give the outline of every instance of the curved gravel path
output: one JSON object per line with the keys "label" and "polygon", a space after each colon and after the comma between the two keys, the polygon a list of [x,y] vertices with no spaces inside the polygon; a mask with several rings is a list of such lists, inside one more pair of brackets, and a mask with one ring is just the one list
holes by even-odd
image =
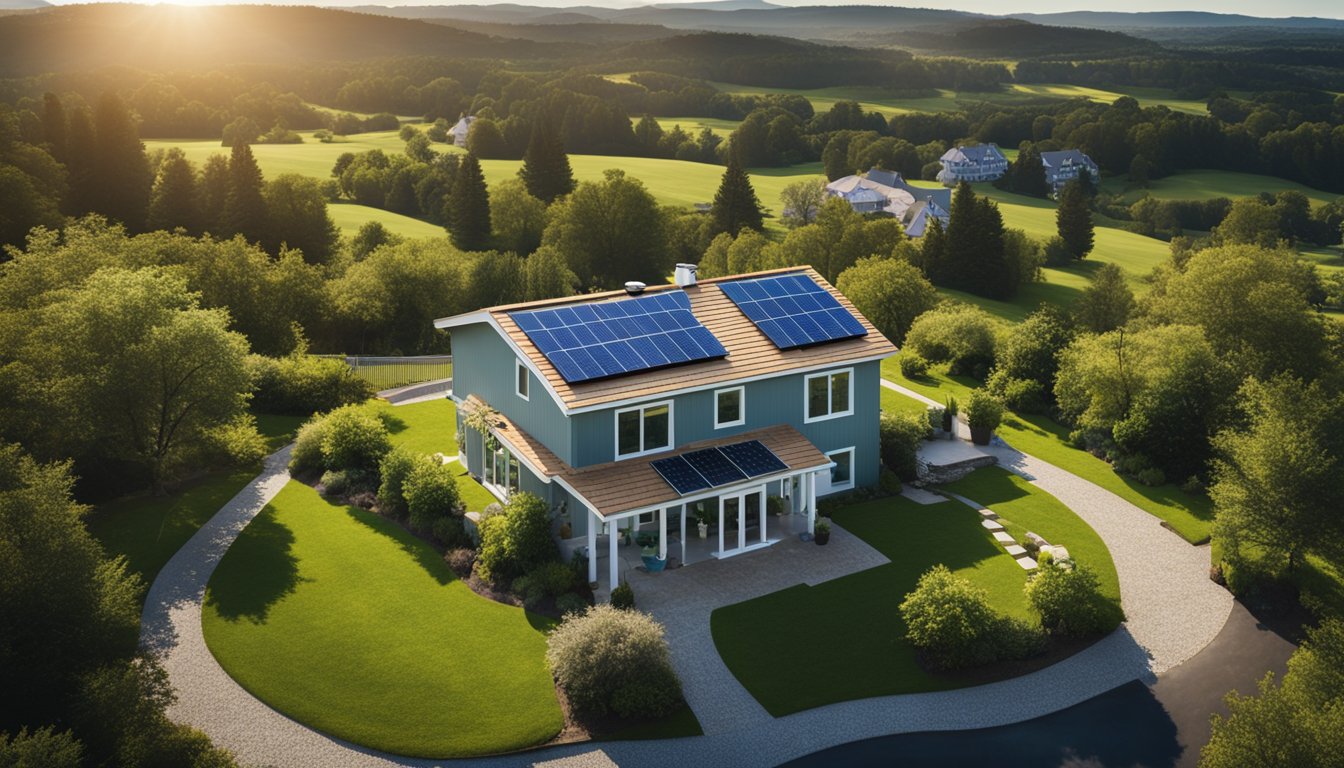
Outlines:
{"label": "curved gravel path", "polygon": [[[287,481],[287,448],[267,459],[265,471],[216,514],[165,566],[151,588],[143,615],[142,644],[160,652],[179,698],[169,711],[172,718],[201,728],[221,746],[233,750],[243,763],[278,767],[486,765],[640,766],[665,764],[673,754],[679,762],[698,765],[771,766],[829,746],[893,733],[976,728],[1016,723],[1069,707],[1135,679],[1151,684],[1159,674],[1194,656],[1219,633],[1232,607],[1231,595],[1208,580],[1209,547],[1192,547],[1136,506],[1070,473],[1005,446],[993,446],[1001,465],[1048,491],[1093,526],[1109,547],[1118,572],[1127,620],[1118,630],[1085,650],[1046,669],[998,683],[944,692],[891,696],[840,703],[774,719],[761,711],[735,720],[727,729],[706,721],[706,736],[674,740],[571,745],[471,761],[416,760],[381,754],[325,736],[283,716],[248,694],[221,669],[205,646],[201,628],[201,603],[210,574],[232,541]],[[717,680],[725,696],[736,697],[742,688],[729,674]],[[882,385],[927,402],[925,398],[884,380]],[[800,649],[796,663],[806,664],[806,652]],[[698,620],[708,623],[708,609]]]}

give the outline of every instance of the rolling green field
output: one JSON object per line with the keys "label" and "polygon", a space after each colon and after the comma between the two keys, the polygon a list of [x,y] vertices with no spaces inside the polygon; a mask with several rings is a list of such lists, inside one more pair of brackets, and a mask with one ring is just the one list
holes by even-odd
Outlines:
{"label": "rolling green field", "polygon": [[1126,189],[1127,177],[1112,177],[1102,183],[1102,189],[1113,194],[1123,194],[1128,201],[1136,200],[1145,193],[1159,200],[1205,200],[1220,197],[1235,199],[1254,196],[1264,192],[1274,194],[1281,191],[1292,190],[1301,192],[1309,198],[1314,206],[1323,204],[1336,199],[1338,195],[1314,189],[1289,180],[1269,176],[1218,170],[1195,170],[1182,172],[1168,177],[1151,181],[1147,189]]}
{"label": "rolling green field", "polygon": [[[708,127],[718,136],[726,138],[736,129],[741,121],[704,117],[658,117],[654,119],[665,132],[679,125],[685,131],[693,136],[697,135],[703,128]],[[632,124],[637,124],[641,118],[637,116],[631,118]]]}
{"label": "rolling green field", "polygon": [[419,219],[392,212],[348,202],[337,202],[328,205],[328,212],[336,226],[345,235],[354,235],[362,225],[372,221],[380,223],[390,232],[409,238],[432,238],[446,236],[446,230],[441,226]]}
{"label": "rolling green field", "polygon": [[[294,173],[321,179],[331,178],[331,171],[338,157],[345,152],[359,153],[375,149],[390,153],[401,153],[405,145],[395,130],[352,135],[330,143],[322,143],[312,138],[313,132],[301,132],[305,142],[301,144],[255,144],[251,147],[253,154],[266,177],[271,178],[282,173]],[[187,158],[198,165],[203,164],[213,154],[229,155],[229,149],[221,146],[217,140],[191,140],[157,139],[143,141],[148,152],[176,146],[182,149]]]}

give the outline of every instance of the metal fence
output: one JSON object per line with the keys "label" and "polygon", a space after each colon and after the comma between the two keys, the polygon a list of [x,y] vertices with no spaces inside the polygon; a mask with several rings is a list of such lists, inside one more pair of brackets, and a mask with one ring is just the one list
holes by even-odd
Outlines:
{"label": "metal fence", "polygon": [[432,380],[452,378],[452,355],[438,355],[399,357],[377,357],[330,355],[316,355],[324,358],[341,359],[350,365],[355,374],[368,381],[378,390],[389,389]]}

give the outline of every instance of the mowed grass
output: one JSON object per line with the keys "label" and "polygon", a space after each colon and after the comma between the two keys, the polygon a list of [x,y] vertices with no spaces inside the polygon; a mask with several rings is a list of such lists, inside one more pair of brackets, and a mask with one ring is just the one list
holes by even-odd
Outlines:
{"label": "mowed grass", "polygon": [[[378,148],[388,153],[403,153],[405,144],[399,137],[397,131],[383,131],[350,135],[329,143],[322,143],[312,138],[312,132],[301,132],[305,142],[298,144],[255,144],[250,147],[266,178],[271,178],[282,173],[294,173],[321,179],[329,179],[337,158],[345,152],[359,153]],[[228,156],[231,151],[217,140],[194,140],[157,139],[143,141],[148,152],[178,146],[188,159],[200,166],[213,154]]]}
{"label": "mowed grass", "polygon": [[[1008,411],[997,433],[1014,448],[1064,469],[1117,495],[1162,520],[1181,537],[1192,543],[1201,543],[1209,538],[1213,519],[1212,503],[1207,496],[1187,493],[1175,485],[1146,486],[1129,477],[1116,473],[1109,463],[1071,445],[1068,428],[1044,415],[1021,415]],[[941,403],[950,395],[963,404],[968,400],[970,391],[980,384],[969,377],[950,377],[943,366],[931,368],[928,376],[918,380],[908,379],[901,374],[897,357],[882,362],[882,377]]]}
{"label": "mowed grass", "polygon": [[1031,615],[1023,591],[1027,574],[993,540],[974,509],[955,501],[925,506],[897,496],[852,506],[835,513],[834,521],[892,559],[890,563],[814,586],[803,584],[713,611],[710,626],[717,650],[735,677],[774,717],[841,701],[884,695],[944,690],[967,684],[956,679],[932,674],[918,665],[914,648],[903,639],[906,631],[898,607],[925,571],[940,563],[987,590],[996,610],[1027,620]]}
{"label": "mowed grass", "polygon": [[1106,180],[1101,184],[1104,190],[1113,194],[1123,194],[1127,201],[1135,201],[1145,193],[1158,200],[1206,200],[1221,197],[1236,199],[1255,196],[1266,192],[1272,194],[1288,190],[1302,192],[1315,207],[1335,200],[1339,195],[1314,189],[1293,181],[1273,176],[1218,170],[1185,171],[1162,178],[1150,181],[1147,187],[1140,189],[1128,189],[1127,177],[1117,176]]}
{"label": "mowed grass", "polygon": [[440,238],[447,237],[447,232],[443,227],[424,220],[380,209],[348,202],[328,203],[327,210],[335,225],[344,235],[352,236],[364,225],[369,222],[377,222],[383,225],[388,231],[406,238]]}
{"label": "mowed grass", "polygon": [[[664,132],[671,131],[674,127],[679,126],[693,137],[697,136],[703,128],[708,127],[715,134],[726,139],[740,125],[740,121],[707,117],[656,117],[655,120]],[[633,124],[637,124],[643,116],[636,116],[631,118]]]}
{"label": "mowed grass", "polygon": [[225,670],[247,690],[285,715],[336,738],[401,755],[438,758],[472,756],[519,749],[545,742],[562,729],[563,717],[544,658],[548,620],[481,597],[455,578],[436,551],[391,521],[358,509],[326,501],[308,487],[293,481],[253,521],[224,556],[208,585],[202,622],[207,645]]}

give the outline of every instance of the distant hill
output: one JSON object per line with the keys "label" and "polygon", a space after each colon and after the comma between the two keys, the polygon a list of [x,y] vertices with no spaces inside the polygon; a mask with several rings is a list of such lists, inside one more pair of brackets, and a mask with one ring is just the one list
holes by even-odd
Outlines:
{"label": "distant hill", "polygon": [[1344,29],[1344,20],[1313,17],[1297,17],[1273,18],[1191,11],[1129,12],[1076,11],[1072,12],[1041,14],[1022,13],[1010,14],[1010,17],[1040,24],[1115,30],[1173,28],[1258,27],[1271,27],[1305,29]]}
{"label": "distant hill", "polygon": [[655,3],[651,7],[660,8],[670,8],[729,11],[734,10],[755,10],[772,9],[784,7],[764,0],[706,0],[705,2],[665,3]]}
{"label": "distant hill", "polygon": [[27,10],[48,7],[52,5],[44,0],[0,0],[0,11],[15,10]]}
{"label": "distant hill", "polygon": [[0,74],[7,76],[125,66],[149,70],[204,68],[230,64],[362,59],[400,55],[497,56],[515,58],[546,54],[545,44],[500,38],[419,21],[303,6],[233,6],[193,7],[103,4],[58,6],[29,13],[0,16]]}
{"label": "distant hill", "polygon": [[981,57],[1011,56],[1016,57],[1046,56],[1051,57],[1086,55],[1134,55],[1160,50],[1160,46],[1153,42],[1116,31],[1035,24],[1013,19],[994,19],[985,21],[966,22],[947,32],[931,30],[898,35],[895,40],[897,44],[917,50]]}

